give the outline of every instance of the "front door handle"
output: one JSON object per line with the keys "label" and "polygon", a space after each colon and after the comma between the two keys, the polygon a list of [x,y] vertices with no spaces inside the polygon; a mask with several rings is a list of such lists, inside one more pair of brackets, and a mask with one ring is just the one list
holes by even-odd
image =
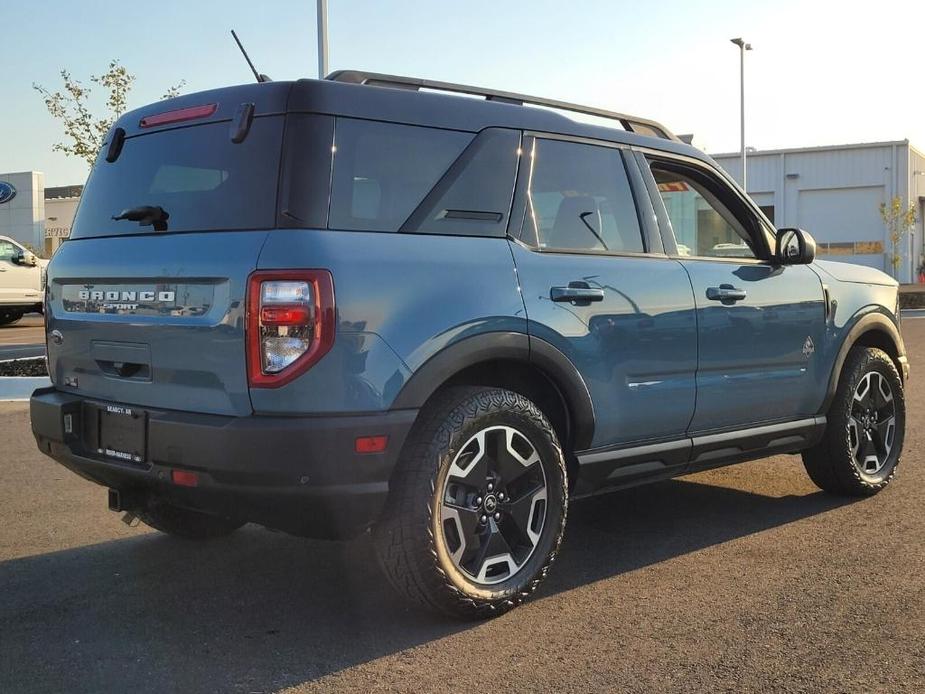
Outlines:
{"label": "front door handle", "polygon": [[709,300],[720,301],[725,304],[732,303],[745,299],[747,295],[746,290],[737,288],[729,284],[723,284],[718,287],[711,287],[707,288],[706,295]]}
{"label": "front door handle", "polygon": [[583,282],[571,282],[568,287],[552,287],[550,290],[550,297],[553,302],[574,302],[580,305],[586,305],[591,302],[598,302],[602,301],[604,297],[604,293],[603,289],[589,287],[587,283]]}

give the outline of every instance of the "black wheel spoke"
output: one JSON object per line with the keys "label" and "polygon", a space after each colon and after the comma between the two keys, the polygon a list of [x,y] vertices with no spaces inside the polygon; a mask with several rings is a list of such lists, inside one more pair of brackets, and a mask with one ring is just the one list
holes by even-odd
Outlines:
{"label": "black wheel spoke", "polygon": [[892,417],[876,424],[871,430],[872,438],[878,457],[883,459],[887,456],[889,451],[887,446],[889,430],[893,422]]}
{"label": "black wheel spoke", "polygon": [[[500,482],[508,486],[516,484],[517,480],[528,471],[529,467],[523,461],[536,457],[535,451],[529,445],[529,450],[518,452],[514,445],[520,441],[513,441],[509,446],[508,435],[514,430],[504,430],[493,433],[491,452],[491,462],[490,466]],[[518,436],[515,432],[511,438]]]}
{"label": "black wheel spoke", "polygon": [[543,488],[539,485],[534,485],[528,491],[506,505],[502,522],[502,526],[508,533],[509,540],[514,535],[516,544],[521,544],[532,546],[529,530],[531,526],[535,497]]}
{"label": "black wheel spoke", "polygon": [[881,377],[877,374],[872,374],[870,381],[869,395],[870,399],[870,405],[875,411],[880,409],[887,403],[881,391]]}
{"label": "black wheel spoke", "polygon": [[858,441],[858,447],[856,455],[858,461],[863,466],[867,457],[870,455],[871,445],[870,439],[866,431],[862,430],[859,434]]}
{"label": "black wheel spoke", "polygon": [[504,536],[491,519],[488,531],[480,537],[481,543],[468,557],[464,556],[461,565],[469,570],[471,574],[478,578],[486,568],[485,563],[493,559],[511,555],[511,548]]}

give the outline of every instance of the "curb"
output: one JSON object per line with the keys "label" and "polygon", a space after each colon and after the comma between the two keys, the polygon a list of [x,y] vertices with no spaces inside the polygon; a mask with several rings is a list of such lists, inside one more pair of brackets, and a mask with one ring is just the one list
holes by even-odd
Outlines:
{"label": "curb", "polygon": [[51,385],[49,377],[0,377],[0,402],[17,402],[28,401],[33,391],[38,388],[46,387]]}

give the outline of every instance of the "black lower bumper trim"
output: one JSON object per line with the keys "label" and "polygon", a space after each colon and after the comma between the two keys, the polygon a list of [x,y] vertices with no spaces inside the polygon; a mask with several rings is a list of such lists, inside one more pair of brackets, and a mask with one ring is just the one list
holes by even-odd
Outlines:
{"label": "black lower bumper trim", "polygon": [[[101,403],[48,388],[35,391],[30,403],[33,432],[40,450],[83,477],[108,487],[166,500],[179,505],[262,524],[299,535],[314,537],[347,537],[362,531],[377,519],[387,495],[389,480],[405,439],[415,419],[417,410],[399,410],[370,415],[305,417],[235,417],[146,409],[147,419],[147,453],[142,463],[114,459],[87,445],[84,414]],[[385,452],[359,455],[354,449],[357,436],[389,436]],[[171,471],[179,469],[198,473],[197,487],[185,487],[172,484]]]}

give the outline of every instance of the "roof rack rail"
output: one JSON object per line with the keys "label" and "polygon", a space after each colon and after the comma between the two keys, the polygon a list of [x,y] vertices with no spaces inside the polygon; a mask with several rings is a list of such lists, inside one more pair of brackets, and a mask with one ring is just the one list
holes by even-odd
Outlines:
{"label": "roof rack rail", "polygon": [[487,100],[518,105],[535,105],[616,120],[629,132],[680,142],[679,138],[661,124],[656,121],[593,107],[585,106],[557,100],[446,82],[351,70],[341,70],[330,73],[325,79],[340,82],[413,90],[428,89],[482,96]]}

